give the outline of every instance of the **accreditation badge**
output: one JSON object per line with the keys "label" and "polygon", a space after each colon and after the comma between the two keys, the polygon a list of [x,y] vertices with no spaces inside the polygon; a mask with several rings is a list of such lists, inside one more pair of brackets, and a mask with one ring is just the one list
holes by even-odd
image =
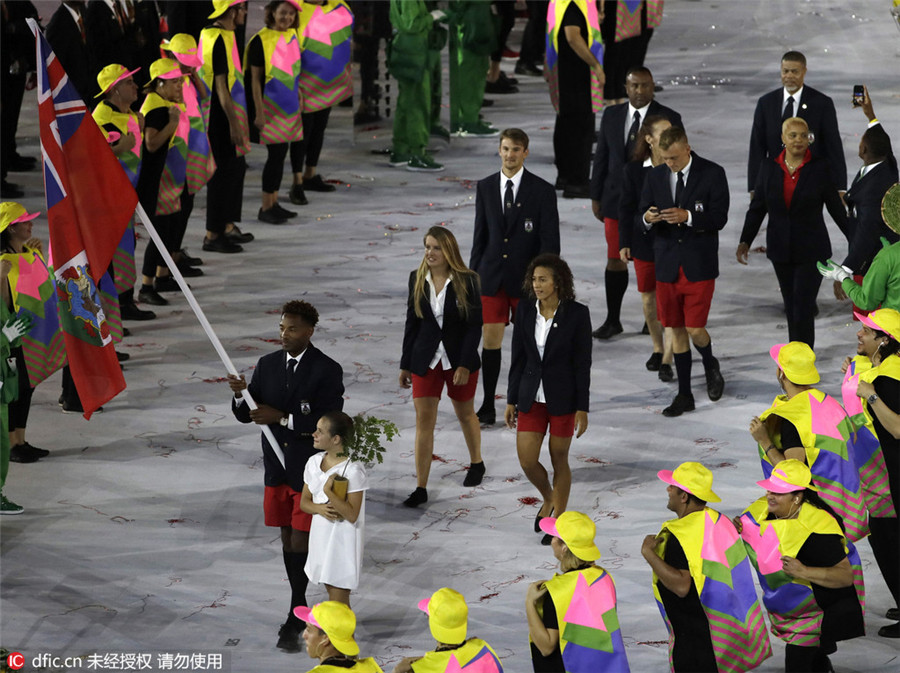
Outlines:
{"label": "accreditation badge", "polygon": [[303,399],[300,406],[301,413],[304,415],[309,415],[311,412],[311,407],[309,402]]}
{"label": "accreditation badge", "polygon": [[699,213],[703,213],[704,211],[704,205],[702,201],[696,201],[695,204],[694,208],[695,212]]}
{"label": "accreditation badge", "polygon": [[532,219],[531,219],[526,218],[524,222],[524,228],[526,232],[532,232],[534,227]]}

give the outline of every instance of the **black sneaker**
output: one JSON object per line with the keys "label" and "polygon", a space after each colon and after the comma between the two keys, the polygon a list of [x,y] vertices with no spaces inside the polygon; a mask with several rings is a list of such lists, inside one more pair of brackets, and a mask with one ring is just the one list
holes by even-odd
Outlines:
{"label": "black sneaker", "polygon": [[31,445],[26,441],[21,445],[26,447],[36,454],[39,458],[48,457],[51,451],[41,448],[35,447]]}
{"label": "black sneaker", "polygon": [[303,187],[306,190],[318,192],[332,192],[336,190],[336,186],[326,183],[321,176],[317,174],[311,178],[305,179],[304,178]]}
{"label": "black sneaker", "polygon": [[10,462],[23,463],[30,463],[37,462],[41,456],[40,456],[28,446],[24,444],[13,446],[10,449]]}
{"label": "black sneaker", "polygon": [[661,411],[663,415],[669,417],[676,417],[681,415],[686,412],[694,411],[695,409],[694,399],[692,395],[687,395],[677,394],[670,406]]}
{"label": "black sneaker", "polygon": [[180,249],[180,263],[190,266],[202,266],[204,261],[200,258],[194,257],[189,254],[186,249]]}
{"label": "black sneaker", "polygon": [[120,306],[120,310],[121,318],[125,320],[143,321],[155,319],[156,315],[153,311],[139,309],[135,303],[129,302]]}
{"label": "black sneaker", "polygon": [[714,365],[709,368],[705,371],[707,386],[708,396],[711,401],[716,401],[721,398],[724,390],[724,380],[720,372],[718,362],[716,359]]}
{"label": "black sneaker", "polygon": [[235,224],[230,231],[226,231],[224,235],[229,241],[236,244],[240,244],[252,242],[255,238],[252,233],[245,233]]}
{"label": "black sneaker", "polygon": [[410,508],[414,508],[427,502],[428,498],[426,489],[418,486],[403,503],[403,505]]}
{"label": "black sneaker", "polygon": [[552,536],[548,534],[546,534],[542,537],[541,541],[541,545],[546,546],[550,546],[552,542]]}
{"label": "black sneaker", "polygon": [[154,288],[157,293],[162,292],[180,292],[181,289],[176,280],[170,275],[157,277],[154,282]]}
{"label": "black sneaker", "polygon": [[479,422],[482,426],[493,426],[496,422],[496,413],[493,405],[483,404],[481,408],[477,411],[477,415]]}
{"label": "black sneaker", "polygon": [[182,263],[178,263],[177,267],[182,276],[186,278],[193,277],[199,277],[205,275],[202,269],[187,265]]}
{"label": "black sneaker", "polygon": [[230,254],[243,252],[242,246],[235,243],[230,240],[224,235],[220,235],[215,239],[204,238],[203,245],[202,247],[204,251]]}
{"label": "black sneaker", "polygon": [[285,218],[292,218],[297,216],[299,214],[295,211],[291,211],[284,208],[278,203],[273,206],[272,210],[277,213],[281,216]]}
{"label": "black sneaker", "polygon": [[280,628],[278,634],[278,639],[276,647],[282,651],[294,653],[301,651],[299,639],[300,633],[296,626],[289,622],[285,622]]}
{"label": "black sneaker", "polygon": [[138,295],[138,301],[152,305],[161,306],[165,306],[169,304],[168,300],[159,295],[155,289],[151,288],[143,288],[143,286]]}
{"label": "black sneaker", "polygon": [[618,323],[613,323],[605,322],[591,334],[593,337],[598,339],[605,340],[609,339],[614,336],[623,332],[622,324]]}
{"label": "black sneaker", "polygon": [[275,225],[284,224],[287,220],[273,207],[267,210],[259,209],[257,219],[261,222]]}
{"label": "black sneaker", "polygon": [[118,362],[124,362],[130,359],[130,354],[125,352],[115,351],[117,358]]}
{"label": "black sneaker", "polygon": [[293,205],[308,205],[308,201],[304,191],[303,185],[293,185],[290,192],[290,200]]}
{"label": "black sneaker", "polygon": [[886,638],[900,638],[900,622],[894,624],[882,627],[878,631],[878,636]]}
{"label": "black sneaker", "polygon": [[472,463],[468,469],[463,485],[467,487],[473,487],[481,484],[485,471],[485,466],[483,461],[478,463]]}

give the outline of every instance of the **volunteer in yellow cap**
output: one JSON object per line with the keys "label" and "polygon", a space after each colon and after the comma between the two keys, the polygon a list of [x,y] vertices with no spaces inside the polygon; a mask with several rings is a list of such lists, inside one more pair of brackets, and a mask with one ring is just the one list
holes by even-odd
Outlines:
{"label": "volunteer in yellow cap", "polygon": [[[900,602],[900,528],[897,516],[900,510],[900,408],[900,312],[890,308],[883,308],[867,314],[855,314],[862,324],[857,333],[857,358],[844,364],[848,372],[854,372],[843,384],[845,405],[860,428],[858,435],[866,431],[877,438],[881,450],[872,453],[867,465],[862,467],[867,487],[884,484],[885,470],[889,487],[886,493],[882,493],[881,504],[871,503],[869,514],[870,542],[879,568],[895,602],[895,607],[888,611],[887,617],[896,623],[879,628],[878,634],[883,637],[900,638],[900,613],[896,607]],[[858,381],[854,390],[853,379]]]}
{"label": "volunteer in yellow cap", "polygon": [[484,640],[476,637],[467,638],[468,610],[464,597],[455,590],[446,587],[438,590],[429,598],[421,599],[417,607],[428,615],[431,634],[437,642],[437,648],[420,656],[403,658],[394,668],[392,673],[444,673],[464,671],[502,673],[503,668],[495,652]]}
{"label": "volunteer in yellow cap", "polygon": [[837,650],[836,642],[865,635],[863,609],[865,594],[862,569],[858,553],[846,534],[839,518],[820,496],[812,482],[809,468],[799,460],[787,459],[776,465],[768,479],[756,482],[766,493],[747,508],[735,521],[757,573],[773,634],[785,641],[785,671],[834,671],[828,656]]}
{"label": "volunteer in yellow cap", "polygon": [[867,516],[859,468],[855,459],[855,427],[838,400],[813,387],[820,379],[815,364],[816,355],[806,343],[795,341],[785,344],[777,344],[770,349],[770,355],[777,365],[776,378],[783,392],[775,398],[770,407],[750,422],[750,434],[757,443],[764,477],[770,476],[773,467],[786,458],[794,458],[807,464],[812,472],[813,480],[844,521],[848,537],[854,542],[868,535]]}
{"label": "volunteer in yellow cap", "polygon": [[528,588],[525,602],[534,671],[629,671],[624,644],[617,616],[615,584],[607,571],[594,563],[602,556],[594,541],[596,530],[594,522],[585,514],[570,509],[557,518],[545,517],[540,520],[540,529],[552,537],[550,546],[562,572],[549,579],[532,583]]}
{"label": "volunteer in yellow cap", "polygon": [[320,663],[312,669],[309,673],[342,673],[348,671],[359,673],[383,673],[373,658],[358,659],[360,648],[354,639],[356,618],[352,610],[345,604],[334,601],[325,601],[310,608],[303,606],[296,607],[293,612],[297,618],[307,623],[303,636],[308,656],[319,659]]}
{"label": "volunteer in yellow cap", "polygon": [[[707,506],[707,502],[719,502],[720,498],[712,489],[713,475],[704,465],[692,461],[681,464],[674,470],[660,470],[657,477],[667,484],[668,509],[676,514],[677,518],[664,522],[659,534],[645,536],[640,553],[651,568],[654,595],[669,633],[669,659],[672,673],[703,671],[749,672],[772,654],[761,607],[757,599],[748,557],[734,523],[725,516]],[[712,633],[729,636],[713,638]]]}

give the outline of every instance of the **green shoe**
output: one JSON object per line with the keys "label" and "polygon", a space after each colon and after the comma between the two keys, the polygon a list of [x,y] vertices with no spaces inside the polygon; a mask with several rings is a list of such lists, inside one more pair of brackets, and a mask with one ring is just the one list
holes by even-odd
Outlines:
{"label": "green shoe", "polygon": [[402,168],[406,166],[410,159],[412,155],[401,153],[396,153],[392,151],[390,154],[389,165],[396,168]]}
{"label": "green shoe", "polygon": [[438,137],[443,139],[449,142],[451,136],[450,131],[441,125],[437,124],[432,126],[430,132],[430,136],[434,137]]}
{"label": "green shoe", "polygon": [[10,501],[0,493],[0,515],[16,515],[21,514],[25,511],[24,508]]}
{"label": "green shoe", "polygon": [[411,157],[407,163],[406,170],[416,172],[439,172],[444,170],[444,166],[434,161],[434,159],[425,153],[424,155]]}
{"label": "green shoe", "polygon": [[475,123],[463,124],[457,129],[455,135],[459,137],[489,137],[499,135],[500,130],[493,127],[489,124],[480,121]]}

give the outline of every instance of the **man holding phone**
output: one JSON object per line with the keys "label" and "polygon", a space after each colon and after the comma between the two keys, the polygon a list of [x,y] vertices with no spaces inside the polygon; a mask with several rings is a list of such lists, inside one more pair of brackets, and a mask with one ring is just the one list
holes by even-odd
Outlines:
{"label": "man holding phone", "polygon": [[781,78],[783,86],[761,97],[756,106],[751,134],[748,167],[748,190],[752,193],[761,164],[767,158],[777,157],[782,149],[781,133],[783,121],[791,117],[800,117],[806,121],[811,135],[815,140],[809,147],[813,155],[825,157],[831,165],[833,181],[842,194],[847,188],[847,172],[834,104],[830,97],[804,84],[807,69],[805,56],[797,51],[788,51],[783,55],[781,63]]}

